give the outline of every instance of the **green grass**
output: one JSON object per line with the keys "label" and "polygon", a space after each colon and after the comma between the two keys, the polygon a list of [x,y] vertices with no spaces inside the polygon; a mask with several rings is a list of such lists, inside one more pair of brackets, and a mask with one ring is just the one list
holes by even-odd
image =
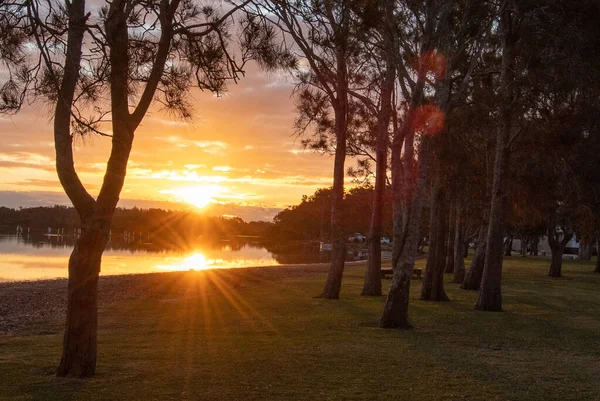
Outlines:
{"label": "green grass", "polygon": [[[504,314],[474,311],[475,295],[449,283],[446,288],[452,303],[419,302],[420,281],[413,281],[411,316],[415,329],[406,331],[376,329],[385,298],[361,298],[363,266],[348,267],[345,273],[341,301],[330,301],[311,298],[320,292],[325,277],[323,273],[273,279],[232,282],[218,273],[182,275],[179,284],[156,290],[152,296],[101,307],[97,376],[88,380],[62,379],[53,376],[61,351],[61,335],[54,330],[46,335],[0,336],[0,399],[5,400],[358,400],[600,400],[600,276],[592,274],[593,264],[584,262],[565,262],[563,279],[546,278],[548,258],[506,258],[503,284]],[[383,280],[386,292],[391,280]]]}

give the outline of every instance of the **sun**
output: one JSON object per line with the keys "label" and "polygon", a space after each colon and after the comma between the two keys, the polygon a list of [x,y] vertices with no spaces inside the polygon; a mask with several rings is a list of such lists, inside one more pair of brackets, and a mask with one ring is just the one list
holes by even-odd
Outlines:
{"label": "sun", "polygon": [[185,258],[180,260],[167,260],[167,264],[162,264],[156,265],[156,268],[163,270],[176,271],[181,271],[204,270],[212,268],[215,261],[213,260],[208,260],[203,254],[199,253],[195,253]]}
{"label": "sun", "polygon": [[200,209],[204,208],[215,201],[215,197],[224,192],[223,188],[217,185],[202,185],[198,186],[188,187],[162,191],[160,192],[174,195],[178,200],[194,206]]}

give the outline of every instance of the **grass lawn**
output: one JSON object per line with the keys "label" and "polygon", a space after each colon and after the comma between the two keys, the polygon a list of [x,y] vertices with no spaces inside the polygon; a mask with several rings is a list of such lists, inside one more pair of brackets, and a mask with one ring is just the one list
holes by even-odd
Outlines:
{"label": "grass lawn", "polygon": [[[600,400],[600,276],[593,274],[593,263],[570,261],[563,266],[565,279],[546,278],[549,258],[506,258],[503,283],[504,313],[477,312],[473,308],[477,293],[460,290],[457,285],[448,283],[446,288],[452,303],[434,303],[418,301],[421,281],[413,281],[411,313],[415,329],[406,331],[376,329],[385,298],[360,298],[364,266],[354,265],[346,269],[340,301],[314,299],[324,284],[325,274],[320,272],[270,278],[266,274],[241,276],[234,271],[163,274],[163,284],[137,298],[101,305],[97,375],[90,380],[58,379],[53,374],[60,357],[62,336],[55,322],[44,322],[30,331],[0,336],[0,400],[353,400]],[[391,282],[384,280],[384,292]]]}

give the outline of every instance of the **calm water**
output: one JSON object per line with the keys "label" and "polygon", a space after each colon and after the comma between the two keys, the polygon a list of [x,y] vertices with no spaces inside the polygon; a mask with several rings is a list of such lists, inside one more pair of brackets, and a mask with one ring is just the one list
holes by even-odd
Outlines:
{"label": "calm water", "polygon": [[[223,268],[234,268],[256,266],[270,266],[284,264],[326,262],[330,255],[321,253],[312,245],[298,243],[265,247],[251,238],[238,238],[228,241],[200,241],[193,243],[176,244],[169,243],[160,245],[147,242],[119,242],[111,241],[103,254],[101,275],[108,275],[176,271],[182,271]],[[67,277],[67,263],[73,244],[74,238],[53,236],[31,236],[0,235],[0,281],[30,280]]]}

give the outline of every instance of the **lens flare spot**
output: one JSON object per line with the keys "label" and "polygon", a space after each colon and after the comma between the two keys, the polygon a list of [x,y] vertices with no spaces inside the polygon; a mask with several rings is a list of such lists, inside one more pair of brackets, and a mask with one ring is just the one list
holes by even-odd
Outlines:
{"label": "lens flare spot", "polygon": [[416,109],[412,123],[412,127],[414,131],[426,135],[435,135],[439,133],[443,130],[445,122],[445,114],[435,105],[423,105]]}
{"label": "lens flare spot", "polygon": [[436,81],[443,79],[446,75],[447,69],[447,62],[445,56],[437,50],[431,50],[421,53],[414,62],[413,68],[417,71],[422,74],[432,74]]}

